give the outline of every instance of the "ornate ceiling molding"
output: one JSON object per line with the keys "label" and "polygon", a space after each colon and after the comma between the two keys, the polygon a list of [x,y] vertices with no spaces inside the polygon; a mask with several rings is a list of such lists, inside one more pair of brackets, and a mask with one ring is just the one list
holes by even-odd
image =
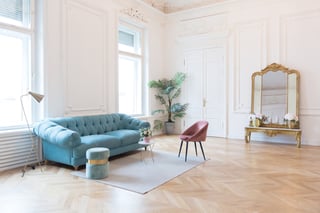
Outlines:
{"label": "ornate ceiling molding", "polygon": [[184,10],[206,6],[217,3],[228,1],[229,0],[142,0],[142,1],[151,6],[165,13],[172,13]]}
{"label": "ornate ceiling molding", "polygon": [[145,17],[138,9],[132,8],[127,8],[125,9],[124,9],[120,11],[121,13],[134,18],[140,21],[147,23],[147,21]]}

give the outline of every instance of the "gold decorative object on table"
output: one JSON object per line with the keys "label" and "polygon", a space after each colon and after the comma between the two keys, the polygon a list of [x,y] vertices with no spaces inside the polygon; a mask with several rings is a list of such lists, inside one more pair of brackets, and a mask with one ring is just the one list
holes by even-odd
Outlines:
{"label": "gold decorative object on table", "polygon": [[258,127],[261,125],[261,121],[260,120],[256,118],[255,121],[255,125],[253,126]]}
{"label": "gold decorative object on table", "polygon": [[290,129],[296,128],[296,127],[298,120],[298,116],[295,116],[297,115],[291,113],[287,113],[284,117],[285,122],[286,120],[287,126]]}
{"label": "gold decorative object on table", "polygon": [[291,129],[295,128],[295,122],[293,121],[289,121],[287,122],[287,126],[290,130]]}
{"label": "gold decorative object on table", "polygon": [[267,119],[267,117],[265,115],[261,114],[250,114],[249,117],[249,126],[252,127],[260,127]]}
{"label": "gold decorative object on table", "polygon": [[256,118],[255,114],[250,114],[249,117],[249,126],[251,127],[255,126],[255,122]]}
{"label": "gold decorative object on table", "polygon": [[251,108],[249,126],[245,128],[245,140],[248,144],[251,139],[251,132],[261,132],[271,137],[280,134],[285,134],[294,135],[297,142],[297,147],[301,147],[301,136],[302,132],[300,128],[300,123],[298,119],[299,111],[299,100],[300,96],[299,92],[300,84],[300,75],[299,71],[287,68],[279,64],[273,63],[264,68],[259,72],[254,72],[252,75],[252,87]]}

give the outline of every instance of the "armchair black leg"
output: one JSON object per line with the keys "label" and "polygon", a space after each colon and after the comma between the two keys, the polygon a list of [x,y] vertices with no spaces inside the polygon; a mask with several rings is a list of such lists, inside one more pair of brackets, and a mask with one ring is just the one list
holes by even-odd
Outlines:
{"label": "armchair black leg", "polygon": [[197,155],[197,149],[196,142],[194,142],[195,149],[196,157]]}
{"label": "armchair black leg", "polygon": [[201,149],[204,159],[205,161],[206,159],[203,149],[201,141],[199,141],[199,142]]}
{"label": "armchair black leg", "polygon": [[181,149],[182,149],[183,141],[181,139],[180,147],[178,155],[178,157],[180,157]]}
{"label": "armchair black leg", "polygon": [[185,163],[187,161],[187,157],[188,147],[189,142],[186,142],[186,148],[185,159]]}

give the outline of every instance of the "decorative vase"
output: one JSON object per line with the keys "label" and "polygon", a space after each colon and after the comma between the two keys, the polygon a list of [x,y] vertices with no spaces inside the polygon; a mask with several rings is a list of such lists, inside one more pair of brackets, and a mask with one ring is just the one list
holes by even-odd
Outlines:
{"label": "decorative vase", "polygon": [[287,122],[288,128],[292,129],[295,128],[295,121],[292,120]]}
{"label": "decorative vase", "polygon": [[255,119],[254,125],[255,127],[259,127],[261,125],[261,121],[259,119]]}
{"label": "decorative vase", "polygon": [[149,135],[148,137],[144,137],[143,140],[144,142],[149,143],[151,139],[151,137]]}

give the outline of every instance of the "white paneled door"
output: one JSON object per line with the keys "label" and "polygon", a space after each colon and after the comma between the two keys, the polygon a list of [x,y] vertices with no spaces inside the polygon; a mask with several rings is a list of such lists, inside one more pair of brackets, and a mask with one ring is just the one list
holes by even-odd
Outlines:
{"label": "white paneled door", "polygon": [[189,104],[189,108],[186,117],[185,116],[184,128],[199,120],[207,120],[209,123],[208,136],[226,137],[226,90],[225,81],[226,77],[225,70],[225,51],[223,47],[213,47],[211,48],[206,48],[197,50],[187,51],[185,53],[185,71],[188,75],[185,86],[185,98]]}

